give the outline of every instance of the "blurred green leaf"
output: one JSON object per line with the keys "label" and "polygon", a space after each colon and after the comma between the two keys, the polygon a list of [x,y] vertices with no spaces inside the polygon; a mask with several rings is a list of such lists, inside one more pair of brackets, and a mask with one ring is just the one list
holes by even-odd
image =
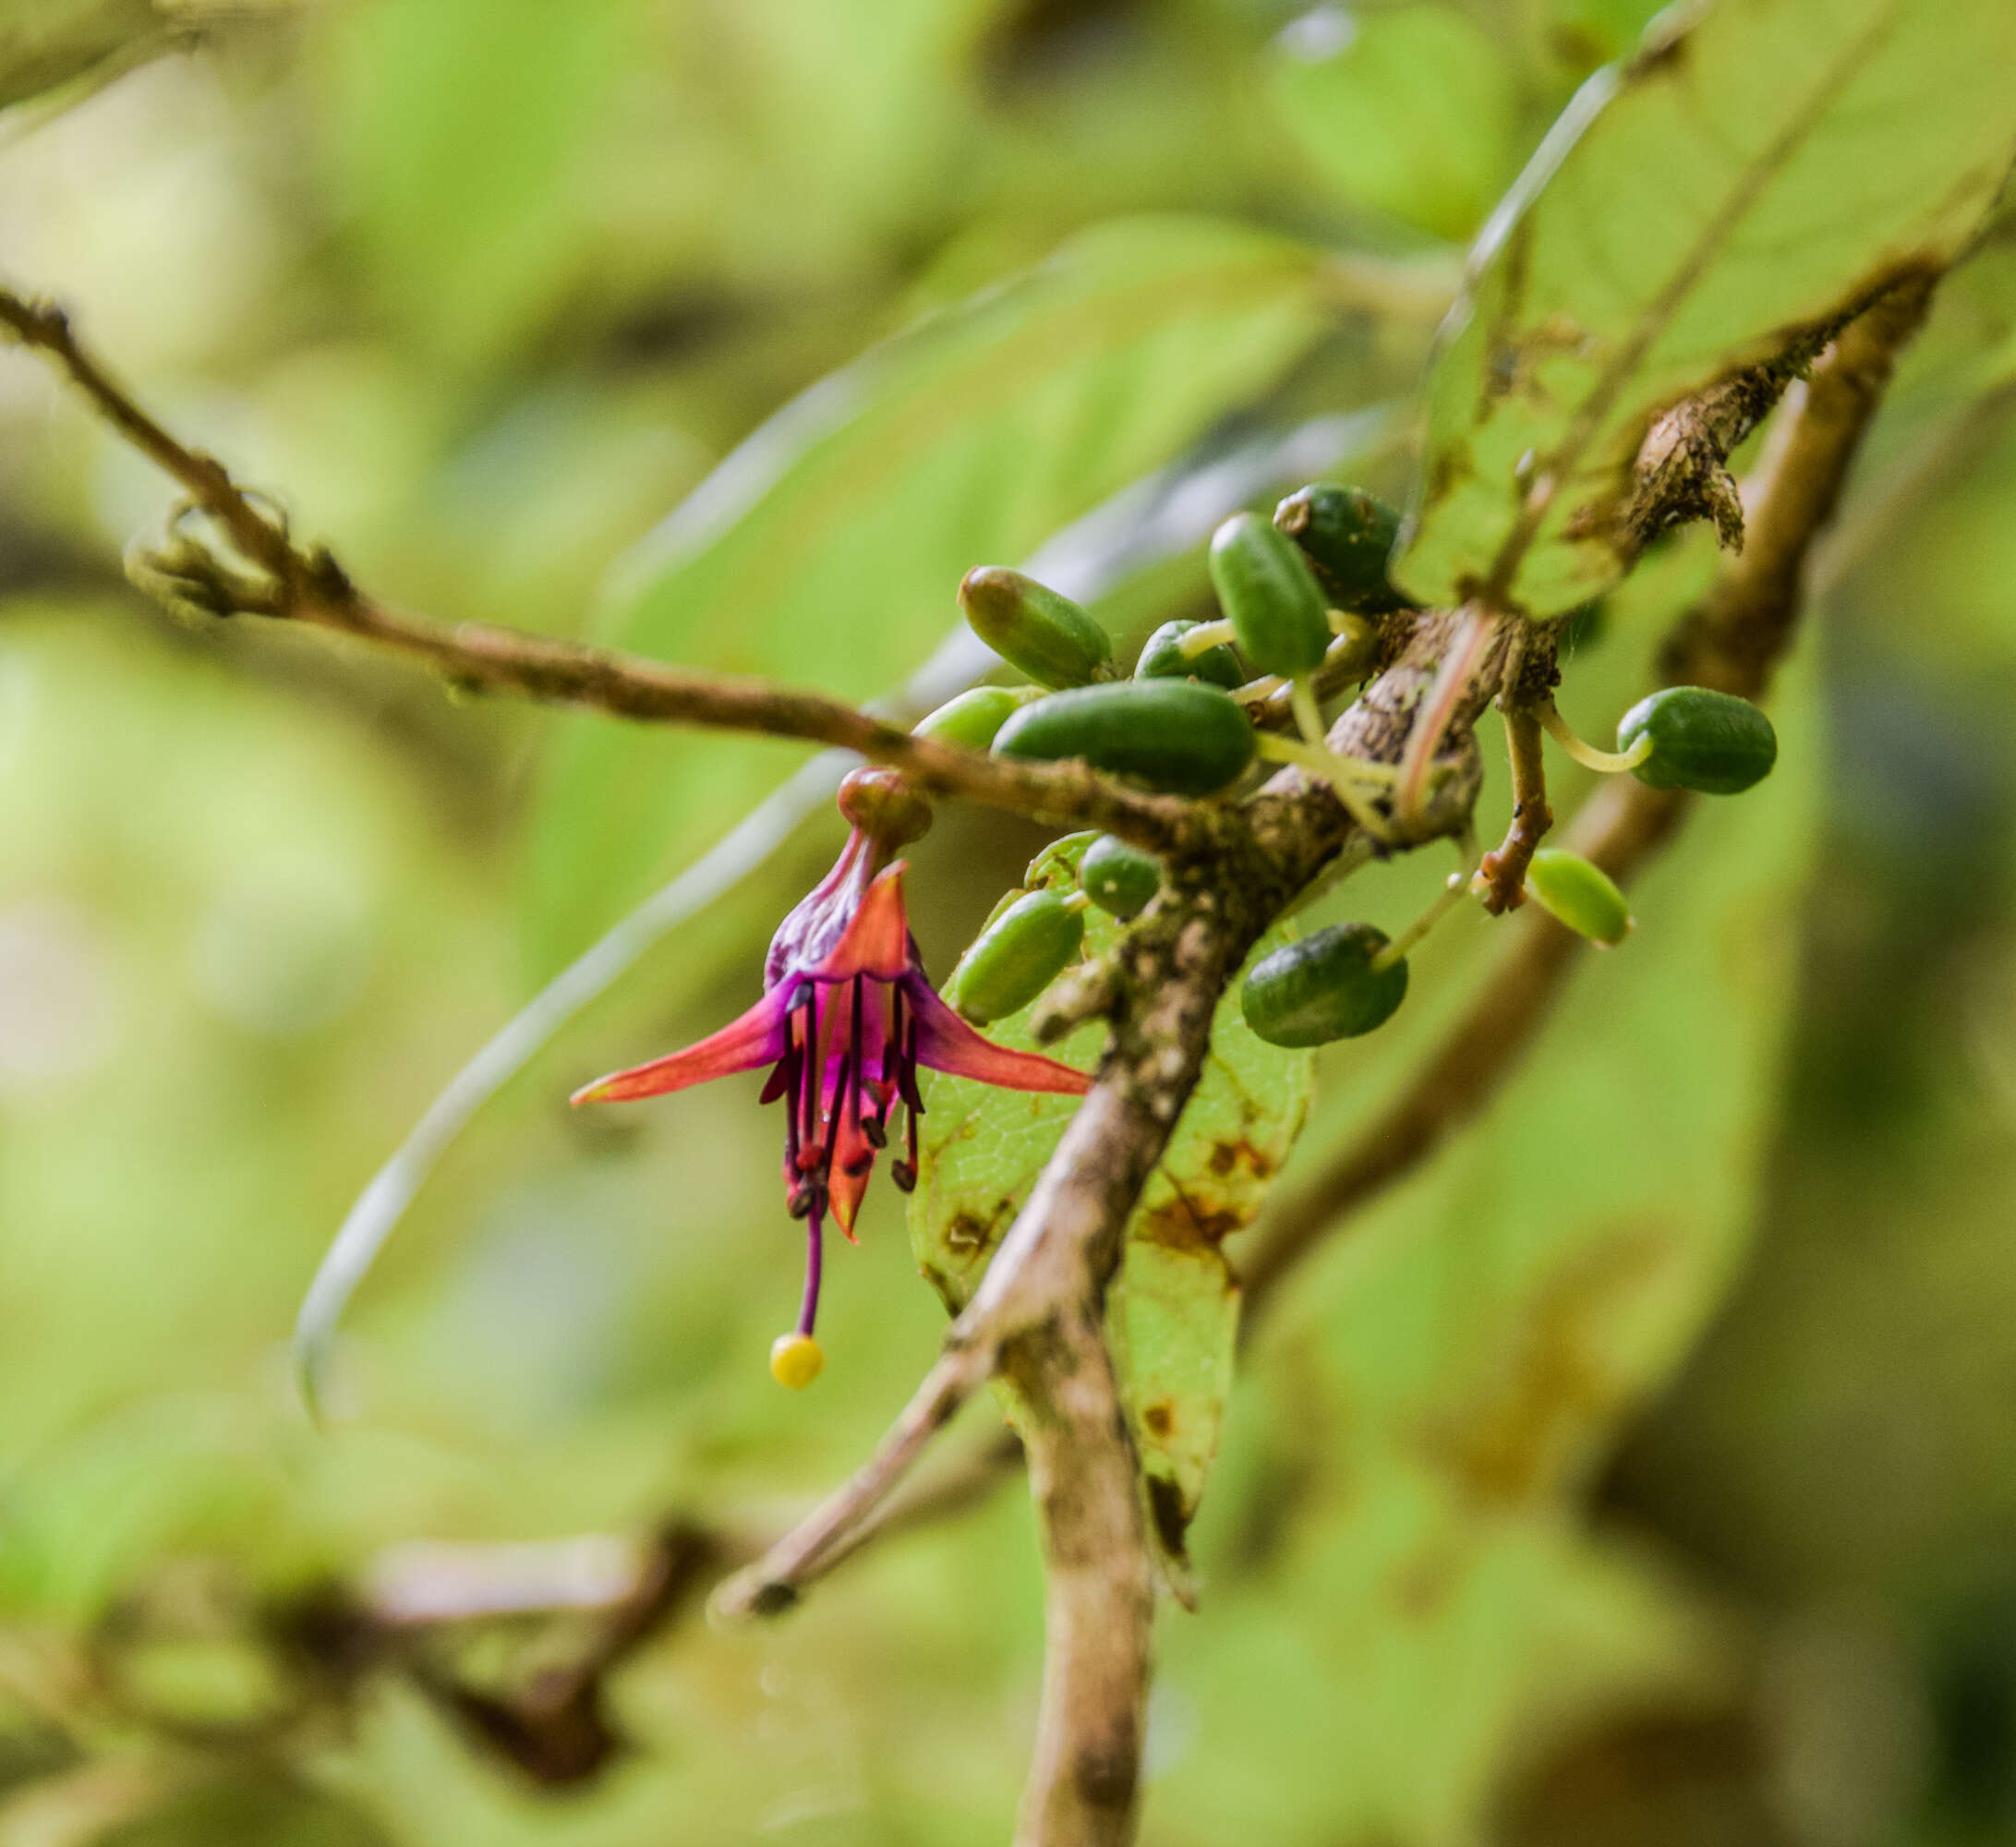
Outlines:
{"label": "blurred green leaf", "polygon": [[1552,51],[1571,66],[1586,71],[1623,56],[1635,46],[1648,22],[1660,11],[1660,0],[1552,0],[1546,12],[1545,31]]}
{"label": "blurred green leaf", "polygon": [[1515,102],[1502,51],[1463,14],[1443,6],[1424,5],[1358,14],[1326,6],[1295,22],[1275,42],[1272,85],[1283,117],[1315,167],[1346,201],[1391,214],[1441,237],[1461,238],[1475,231],[1503,185],[1512,155]]}
{"label": "blurred green leaf", "polygon": [[367,1812],[342,1799],[270,1772],[203,1783],[176,1796],[147,1817],[91,1836],[103,1847],[231,1847],[231,1843],[260,1847],[385,1847],[391,1838]]}
{"label": "blurred green leaf", "polygon": [[355,233],[370,257],[377,288],[409,322],[426,351],[458,369],[491,363],[580,282],[597,222],[582,206],[598,132],[623,68],[629,6],[551,6],[544,0],[373,0],[332,13],[324,67],[331,94],[325,143],[339,190],[350,198]]}
{"label": "blurred green leaf", "polygon": [[1585,86],[1483,235],[1476,281],[1455,314],[1428,385],[1430,428],[1414,531],[1395,573],[1425,603],[1456,602],[1482,589],[1539,618],[1559,613],[1601,592],[1624,569],[1612,534],[1642,436],[1658,410],[1730,373],[1779,356],[1800,329],[1824,325],[1901,268],[1946,262],[1965,245],[2003,182],[2016,141],[2016,12],[2003,0],[1952,0],[1932,22],[1907,0],[1727,0],[1651,48],[1623,74],[1604,71]]}
{"label": "blurred green leaf", "polygon": [[[1264,391],[1327,325],[1321,255],[1280,238],[1209,222],[1160,220],[1116,224],[1077,239],[1027,276],[925,321],[793,402],[724,464],[648,546],[603,630],[603,639],[664,658],[865,698],[900,679],[956,619],[955,586],[972,564],[1017,561],[1059,526],[1177,453],[1215,419]],[[803,753],[776,741],[630,730],[567,720],[531,820],[528,924],[535,972],[556,968],[732,822]]]}
{"label": "blurred green leaf", "polygon": [[[1218,1444],[1237,1332],[1239,1292],[1221,1249],[1224,1238],[1251,1223],[1303,1123],[1312,1085],[1313,1056],[1268,1046],[1245,1027],[1235,982],[1217,1010],[1204,1071],[1129,1224],[1123,1263],[1108,1295],[1108,1323],[1125,1404],[1147,1479],[1157,1538],[1169,1565],[1185,1574],[1184,1539]],[[1076,1099],[1027,1095],[933,1073],[924,1077],[921,1172],[910,1210],[911,1244],[922,1268],[955,1312],[966,1303],[1078,1105]],[[1076,864],[1091,836],[1074,836],[1046,851],[1031,867],[1027,888],[1076,889]],[[1082,1069],[1092,1069],[1104,1051],[1105,1028],[1093,1026],[1050,1052]],[[1083,955],[1095,957],[1112,948],[1123,926],[1094,908],[1088,911]],[[988,1036],[1006,1045],[1034,1050],[1031,1009],[989,1025]],[[1286,925],[1255,947],[1256,959],[1291,937]],[[956,1000],[959,971],[945,986]]]}

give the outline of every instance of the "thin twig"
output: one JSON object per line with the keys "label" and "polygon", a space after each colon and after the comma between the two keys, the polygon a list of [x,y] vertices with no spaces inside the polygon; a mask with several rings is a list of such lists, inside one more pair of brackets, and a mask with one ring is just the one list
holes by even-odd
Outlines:
{"label": "thin twig", "polygon": [[813,1513],[770,1548],[759,1562],[724,1582],[714,1594],[713,1608],[725,1616],[778,1614],[796,1601],[801,1588],[853,1551],[855,1536],[904,1477],[926,1443],[991,1375],[996,1351],[994,1346],[948,1341],[945,1351],[914,1393],[910,1403],[865,1465]]}
{"label": "thin twig", "polygon": [[1503,714],[1510,764],[1514,808],[1505,838],[1499,847],[1484,854],[1478,870],[1484,909],[1495,916],[1517,908],[1524,903],[1524,883],[1534,854],[1552,826],[1553,815],[1547,799],[1541,726],[1530,706],[1514,703]]}
{"label": "thin twig", "polygon": [[0,327],[57,361],[115,429],[175,480],[266,579],[256,583],[183,537],[153,561],[161,576],[181,576],[216,598],[213,607],[326,628],[425,662],[462,687],[588,708],[617,718],[762,733],[845,749],[901,771],[926,793],[960,797],[1059,825],[1099,827],[1162,853],[1187,838],[1189,803],[1122,787],[1078,764],[1014,763],[912,736],[907,730],[826,694],[746,678],[689,672],[641,656],[474,622],[446,625],[394,610],[360,590],[325,548],[305,548],[213,458],[181,442],[135,400],[78,341],[64,311],[0,289]]}

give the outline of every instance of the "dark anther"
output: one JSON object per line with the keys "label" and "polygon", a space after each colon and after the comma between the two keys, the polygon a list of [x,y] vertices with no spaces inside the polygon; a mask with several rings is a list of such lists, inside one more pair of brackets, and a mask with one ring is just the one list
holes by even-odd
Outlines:
{"label": "dark anther", "polygon": [[891,1178],[898,1189],[905,1193],[912,1192],[917,1180],[917,1169],[908,1161],[900,1160],[891,1165]]}

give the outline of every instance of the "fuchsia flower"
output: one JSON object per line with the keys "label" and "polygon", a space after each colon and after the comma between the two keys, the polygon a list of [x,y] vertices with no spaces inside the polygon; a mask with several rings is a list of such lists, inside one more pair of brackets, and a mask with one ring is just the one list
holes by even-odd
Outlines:
{"label": "fuchsia flower", "polygon": [[789,1212],[808,1224],[807,1276],[795,1334],[782,1337],[772,1351],[772,1370],[787,1384],[809,1384],[820,1363],[813,1334],[821,1280],[824,1219],[829,1211],[849,1238],[878,1152],[887,1145],[889,1117],[899,1103],[906,1110],[906,1155],[891,1164],[892,1179],[907,1192],[918,1178],[919,1066],[1014,1090],[1081,1094],[1090,1082],[1083,1074],[1053,1059],[996,1046],[958,1016],[932,989],[907,924],[901,884],[907,865],[889,855],[929,827],[929,807],[889,771],[856,770],[842,785],[839,805],[853,829],[833,869],[786,917],[768,948],[762,999],[730,1024],[685,1049],[592,1082],[574,1094],[573,1104],[651,1097],[768,1064],[772,1068],[760,1101],[787,1103],[783,1172]]}

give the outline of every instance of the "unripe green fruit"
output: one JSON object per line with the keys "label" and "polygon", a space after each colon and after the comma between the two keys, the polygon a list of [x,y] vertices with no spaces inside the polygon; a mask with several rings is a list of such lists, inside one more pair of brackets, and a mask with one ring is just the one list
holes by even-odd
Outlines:
{"label": "unripe green fruit", "polygon": [[1193,678],[1234,692],[1246,681],[1238,660],[1231,648],[1221,644],[1211,647],[1193,658],[1186,658],[1181,648],[1182,638],[1200,624],[1177,619],[1165,623],[1153,632],[1143,647],[1135,669],[1135,678]]}
{"label": "unripe green fruit", "polygon": [[1262,672],[1293,676],[1309,673],[1322,663],[1332,636],[1324,595],[1296,546],[1256,513],[1239,513],[1218,526],[1210,549],[1209,571],[1216,594],[1245,656]]}
{"label": "unripe green fruit", "polygon": [[1041,889],[1017,899],[984,930],[961,960],[956,974],[956,1009],[972,1024],[984,1025],[1020,1010],[1036,998],[1079,950],[1083,939],[1083,916],[1054,891]]}
{"label": "unripe green fruit", "polygon": [[913,727],[913,735],[985,752],[1005,722],[1027,702],[1023,695],[1012,688],[986,686],[972,688],[935,709]]}
{"label": "unripe green fruit", "polygon": [[1230,784],[1250,765],[1257,752],[1257,739],[1243,708],[1223,691],[1188,680],[1132,680],[1062,692],[1027,705],[1005,724],[992,745],[995,755],[1027,760],[1082,759],[1095,767],[1170,792],[1198,796],[1213,792]]}
{"label": "unripe green fruit", "polygon": [[1401,520],[1397,511],[1363,489],[1316,482],[1280,501],[1274,516],[1274,526],[1292,539],[1309,561],[1325,593],[1337,607],[1359,614],[1380,614],[1408,607],[1408,599],[1394,588],[1388,575],[1388,561],[1396,542]]}
{"label": "unripe green fruit", "polygon": [[1612,947],[1622,942],[1635,925],[1624,895],[1602,870],[1585,858],[1564,850],[1542,849],[1535,853],[1527,873],[1528,893],[1564,926],[1598,943]]}
{"label": "unripe green fruit", "polygon": [[1652,752],[1633,772],[1640,781],[1656,788],[1676,788],[1712,794],[1734,794],[1749,789],[1769,773],[1778,756],[1775,731],[1766,714],[1743,698],[1700,687],[1671,687],[1653,694],[1630,709],[1618,725],[1618,750],[1629,751],[1643,735],[1651,737]]}
{"label": "unripe green fruit", "polygon": [[1076,603],[1024,574],[1004,567],[987,566],[970,571],[959,587],[960,610],[972,629],[999,655],[1038,684],[1054,691],[1089,684],[1111,658],[1111,643],[1104,629]]}
{"label": "unripe green fruit", "polygon": [[1152,855],[1135,848],[1109,834],[1093,841],[1085,851],[1080,867],[1080,887],[1092,902],[1121,920],[1129,920],[1147,908],[1160,888],[1162,871],[1160,863]]}
{"label": "unripe green fruit", "polygon": [[1241,1011],[1250,1030],[1268,1043],[1289,1048],[1310,1047],[1370,1032],[1391,1017],[1406,996],[1409,972],[1404,958],[1376,972],[1370,964],[1390,941],[1384,933],[1366,923],[1332,925],[1263,957],[1248,976],[1241,994]]}

